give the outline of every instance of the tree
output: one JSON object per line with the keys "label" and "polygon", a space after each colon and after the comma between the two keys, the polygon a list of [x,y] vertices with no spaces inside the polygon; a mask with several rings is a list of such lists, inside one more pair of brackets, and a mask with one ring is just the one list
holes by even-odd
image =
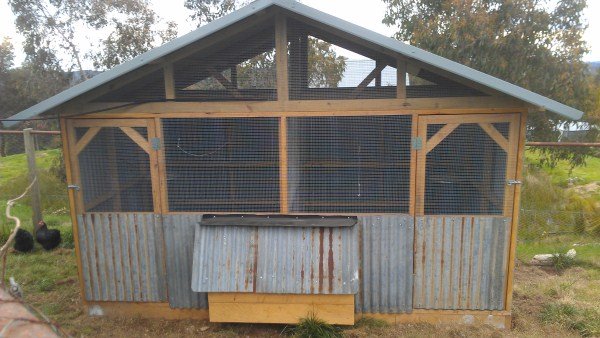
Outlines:
{"label": "tree", "polygon": [[[386,25],[399,27],[395,37],[416,46],[554,99],[587,112],[586,118],[590,117],[593,101],[590,89],[588,68],[581,58],[589,51],[582,37],[586,27],[582,19],[587,0],[559,0],[552,9],[547,0],[384,0],[388,7],[383,21]],[[568,122],[554,114],[536,113],[529,116],[529,137],[534,140],[557,140],[560,135],[559,128]],[[569,158],[576,163],[582,163],[586,152],[579,149]],[[547,149],[546,154],[555,153]]]}
{"label": "tree", "polygon": [[[101,40],[100,46],[104,49],[99,55],[109,58],[116,59],[120,61],[132,57],[136,52],[134,48],[142,46],[137,53],[141,53],[148,49],[154,40],[155,34],[161,33],[153,27],[158,22],[155,13],[150,9],[148,0],[65,0],[61,1],[51,0],[8,0],[11,8],[16,17],[16,29],[25,37],[24,50],[28,59],[37,58],[41,53],[49,58],[60,60],[57,56],[66,54],[71,64],[65,68],[74,68],[79,71],[82,79],[88,79],[84,67],[85,57],[93,58],[97,53],[86,54],[81,48],[82,32],[86,30],[116,32]],[[125,47],[118,45],[122,43],[128,43]]]}
{"label": "tree", "polygon": [[251,2],[247,0],[185,0],[184,7],[192,11],[190,18],[197,22],[198,27],[221,17]]}

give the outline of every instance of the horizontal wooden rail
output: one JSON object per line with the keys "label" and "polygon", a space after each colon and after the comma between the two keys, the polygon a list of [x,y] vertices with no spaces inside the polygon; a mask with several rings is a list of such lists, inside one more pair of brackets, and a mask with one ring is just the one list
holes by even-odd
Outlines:
{"label": "horizontal wooden rail", "polygon": [[537,147],[600,147],[600,143],[593,143],[587,142],[589,143],[577,142],[526,142],[526,146]]}
{"label": "horizontal wooden rail", "polygon": [[[31,130],[30,133],[32,134],[36,134],[55,135],[60,135],[61,133],[62,132],[58,131],[38,130]],[[23,134],[23,131],[21,130],[0,130],[0,134]]]}

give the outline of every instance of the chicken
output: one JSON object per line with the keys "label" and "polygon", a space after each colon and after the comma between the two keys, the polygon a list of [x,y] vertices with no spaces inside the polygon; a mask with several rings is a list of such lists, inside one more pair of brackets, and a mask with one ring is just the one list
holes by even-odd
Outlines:
{"label": "chicken", "polygon": [[40,221],[36,226],[36,239],[38,243],[40,243],[45,250],[51,250],[57,247],[61,242],[61,235],[59,230],[53,229],[48,229],[46,224],[44,221]]}
{"label": "chicken", "polygon": [[16,251],[23,252],[29,252],[33,249],[34,243],[33,236],[27,231],[22,229],[18,229],[16,234],[15,237],[15,241],[13,246]]}

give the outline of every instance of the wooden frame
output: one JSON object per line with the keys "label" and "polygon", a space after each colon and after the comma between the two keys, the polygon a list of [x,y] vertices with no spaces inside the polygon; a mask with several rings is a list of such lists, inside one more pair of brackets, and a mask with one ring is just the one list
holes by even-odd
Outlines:
{"label": "wooden frame", "polygon": [[[512,114],[477,115],[450,115],[446,116],[442,115],[422,116],[419,117],[419,125],[418,136],[422,143],[422,149],[417,156],[416,174],[416,210],[415,215],[420,216],[424,216],[425,192],[426,155],[457,128],[461,124],[469,124],[476,123],[502,148],[506,151],[507,161],[506,175],[505,180],[514,179],[515,175],[516,165],[517,139],[516,134],[520,127],[519,118],[519,113]],[[507,185],[505,190],[502,215],[506,217],[512,217],[513,209],[512,201],[514,197],[510,191],[511,187]],[[509,123],[509,139],[504,138],[491,124],[503,122]],[[428,139],[427,136],[427,126],[430,124],[445,124],[435,135]]]}

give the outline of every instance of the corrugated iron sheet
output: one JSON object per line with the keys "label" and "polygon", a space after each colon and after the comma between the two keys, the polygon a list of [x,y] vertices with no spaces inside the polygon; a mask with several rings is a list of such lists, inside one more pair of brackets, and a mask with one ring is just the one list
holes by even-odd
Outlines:
{"label": "corrugated iron sheet", "polygon": [[203,215],[183,214],[170,214],[163,216],[163,220],[165,235],[165,241],[167,269],[167,274],[168,296],[170,307],[175,308],[195,308],[204,309],[208,308],[207,293],[199,293],[192,291],[191,286],[195,226],[200,220]]}
{"label": "corrugated iron sheet", "polygon": [[154,302],[166,300],[165,266],[163,253],[164,243],[162,227],[162,222],[155,215],[144,213],[88,213],[84,215],[78,215],[78,230],[86,299],[100,301],[121,301]]}
{"label": "corrugated iron sheet", "polygon": [[362,281],[359,294],[355,298],[355,311],[367,313],[409,313],[412,309],[412,290],[414,217],[407,215],[387,215],[383,216],[371,216],[359,217],[359,222],[361,226],[361,277]]}
{"label": "corrugated iron sheet", "polygon": [[504,297],[506,285],[506,274],[510,224],[509,219],[496,217],[442,217],[429,216],[417,218],[415,237],[415,258],[414,307],[420,309],[461,309],[484,310],[504,310]]}
{"label": "corrugated iron sheet", "polygon": [[358,264],[357,231],[356,226],[340,228],[249,227],[223,226],[197,226],[196,232],[192,289],[201,292],[246,292],[308,294],[352,294],[358,291]]}

